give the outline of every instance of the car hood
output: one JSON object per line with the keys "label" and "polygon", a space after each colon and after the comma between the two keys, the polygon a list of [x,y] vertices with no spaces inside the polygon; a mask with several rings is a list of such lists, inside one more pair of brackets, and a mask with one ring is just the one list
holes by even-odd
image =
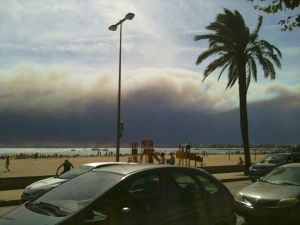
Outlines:
{"label": "car hood", "polygon": [[23,205],[5,214],[0,217],[0,224],[3,225],[54,225],[65,218],[66,217],[58,217],[48,216],[36,213],[26,208],[25,205]]}
{"label": "car hood", "polygon": [[68,180],[64,179],[62,179],[54,177],[49,177],[51,178],[48,178],[35,182],[28,186],[26,187],[29,189],[44,189],[48,187],[54,187]]}
{"label": "car hood", "polygon": [[294,197],[300,197],[300,188],[299,186],[289,185],[282,185],[272,184],[260,181],[258,181],[248,186],[241,191],[242,192],[244,196],[259,198],[262,197],[265,199],[280,199]]}

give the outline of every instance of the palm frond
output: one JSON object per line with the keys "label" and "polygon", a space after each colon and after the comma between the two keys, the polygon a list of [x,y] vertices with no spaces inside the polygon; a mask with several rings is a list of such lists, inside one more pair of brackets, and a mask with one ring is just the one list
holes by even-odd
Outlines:
{"label": "palm frond", "polygon": [[267,68],[265,75],[266,79],[270,74],[270,77],[272,80],[276,78],[276,73],[274,67],[272,63],[269,59],[265,58],[264,57],[265,63],[265,64]]}
{"label": "palm frond", "polygon": [[239,42],[238,40],[238,48],[241,50],[239,51],[245,52],[247,46],[249,42],[249,30],[250,29],[246,28],[240,32],[238,38]]}
{"label": "palm frond", "polygon": [[258,23],[255,30],[250,34],[250,42],[252,42],[256,40],[258,36],[258,34],[260,30],[263,20],[263,17],[261,16],[259,16],[258,21]]}
{"label": "palm frond", "polygon": [[218,81],[219,81],[221,76],[222,76],[223,73],[231,63],[231,61],[228,61],[223,67],[218,77]]}
{"label": "palm frond", "polygon": [[204,79],[203,80],[208,76],[215,70],[220,67],[223,67],[228,61],[228,57],[230,57],[226,54],[210,63],[205,70],[203,74],[204,75]]}
{"label": "palm frond", "polygon": [[215,36],[214,34],[206,34],[204,35],[196,35],[194,38],[195,41],[197,41],[205,39],[209,39]]}
{"label": "palm frond", "polygon": [[232,40],[232,38],[225,35],[215,35],[215,36],[210,38],[209,41],[209,46],[210,48],[217,45],[221,45],[228,48],[229,51],[235,48],[234,43]]}
{"label": "palm frond", "polygon": [[228,72],[228,82],[226,88],[227,89],[232,87],[235,83],[238,77],[238,69],[236,61],[233,60],[229,67]]}
{"label": "palm frond", "polygon": [[208,57],[215,54],[223,51],[224,49],[224,47],[214,47],[216,48],[211,48],[205,51],[199,55],[196,61],[197,66],[198,65],[204,60]]}
{"label": "palm frond", "polygon": [[282,55],[280,50],[276,47],[268,42],[269,41],[264,40],[260,40],[258,43],[261,47],[262,48],[267,48],[269,52],[274,53],[274,51],[275,51],[277,55],[281,58],[282,58]]}
{"label": "palm frond", "polygon": [[230,88],[229,89],[233,87],[238,77],[239,76],[233,76],[233,78],[229,81],[228,82],[226,88],[226,89]]}
{"label": "palm frond", "polygon": [[241,14],[237,11],[231,11],[225,8],[223,12],[217,15],[215,20],[207,26],[207,29],[211,31],[211,34],[200,35],[194,36],[196,41],[205,39],[208,40],[209,45],[209,49],[201,53],[196,60],[196,64],[198,65],[210,56],[214,56],[218,54],[218,58],[213,60],[206,68],[203,74],[205,79],[214,71],[218,68],[221,69],[218,80],[226,69],[228,73],[228,82],[226,88],[230,88],[241,78],[246,80],[246,86],[248,91],[251,80],[257,81],[257,62],[261,66],[265,76],[274,79],[276,75],[274,67],[275,65],[279,68],[281,68],[281,64],[280,60],[282,55],[279,49],[265,40],[259,40],[258,35],[262,26],[263,18],[262,16],[259,17],[256,27],[251,33],[249,30]]}
{"label": "palm frond", "polygon": [[272,64],[270,60],[264,57],[262,56],[264,55],[258,54],[257,57],[259,62],[263,69],[265,79],[266,78],[270,76],[268,75],[271,75],[271,79],[275,79],[275,75],[276,75],[273,64]]}
{"label": "palm frond", "polygon": [[275,63],[278,68],[281,68],[281,63],[279,59],[278,60],[278,56],[272,53],[268,52],[267,52],[263,54],[265,55],[265,57],[272,59]]}
{"label": "palm frond", "polygon": [[249,56],[248,59],[247,63],[249,66],[249,68],[251,72],[251,74],[254,80],[257,81],[257,70],[256,63],[253,57],[251,56]]}

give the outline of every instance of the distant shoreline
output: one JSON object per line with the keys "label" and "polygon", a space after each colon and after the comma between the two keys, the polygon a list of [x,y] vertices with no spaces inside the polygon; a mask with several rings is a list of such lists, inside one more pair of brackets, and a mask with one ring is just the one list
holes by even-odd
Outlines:
{"label": "distant shoreline", "polygon": [[[8,144],[6,145],[0,144],[0,148],[106,148],[104,147],[111,148],[117,148],[113,145],[109,144],[93,144],[81,145],[82,144],[75,145],[77,144],[71,145],[26,145],[28,144],[22,145],[12,145]],[[256,145],[250,144],[250,148],[287,148],[300,147],[300,143],[296,143],[298,144],[254,144]],[[201,144],[199,145],[195,144],[197,145],[192,145],[192,148],[242,148],[244,147],[240,144]],[[175,148],[179,146],[177,145],[162,145],[158,144],[153,147],[160,148]],[[131,148],[131,145],[124,145],[120,147],[123,148]]]}
{"label": "distant shoreline", "polygon": [[[52,157],[56,158],[67,157],[74,157],[83,156],[87,157],[104,156],[113,156],[117,153],[115,148],[81,148],[77,147],[67,148],[31,148],[0,148],[0,158],[4,158],[7,154],[12,157],[21,159],[28,158],[47,158]],[[211,148],[191,148],[191,152],[200,154],[204,155],[205,154],[213,155],[214,154],[222,154],[226,155],[231,154],[243,154],[243,148],[219,148],[215,147],[215,148],[209,147]],[[289,150],[289,148],[250,148],[250,152],[253,154],[267,154],[275,152],[285,152]],[[176,148],[158,148],[154,148],[155,152],[169,154],[170,152],[174,153],[180,149]],[[132,150],[131,148],[120,148],[120,156],[127,156],[131,154]],[[138,148],[137,151],[140,155],[144,149]]]}

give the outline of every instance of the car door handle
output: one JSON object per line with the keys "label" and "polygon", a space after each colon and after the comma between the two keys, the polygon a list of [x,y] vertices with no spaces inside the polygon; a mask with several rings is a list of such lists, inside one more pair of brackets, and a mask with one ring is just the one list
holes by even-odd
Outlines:
{"label": "car door handle", "polygon": [[131,210],[131,208],[129,207],[123,207],[121,210],[122,213],[129,213]]}

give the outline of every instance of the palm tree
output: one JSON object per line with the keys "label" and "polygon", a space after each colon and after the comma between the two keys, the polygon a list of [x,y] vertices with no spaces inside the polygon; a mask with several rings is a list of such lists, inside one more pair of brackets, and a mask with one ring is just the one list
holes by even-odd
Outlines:
{"label": "palm tree", "polygon": [[277,67],[281,67],[280,61],[281,53],[278,48],[272,45],[266,40],[260,40],[258,36],[263,20],[262,16],[259,17],[256,29],[251,33],[249,32],[249,28],[245,25],[244,20],[240,13],[236,10],[233,12],[224,8],[224,12],[217,15],[216,20],[207,26],[208,31],[209,30],[213,32],[210,34],[198,35],[195,36],[195,41],[206,39],[209,41],[209,48],[198,56],[196,63],[198,65],[204,60],[211,56],[214,56],[214,60],[207,66],[203,74],[204,75],[204,79],[217,69],[221,69],[218,80],[226,69],[228,72],[228,81],[226,89],[231,88],[238,80],[239,88],[240,122],[241,131],[244,151],[245,163],[245,174],[248,174],[249,169],[251,162],[249,147],[248,127],[247,104],[247,91],[252,77],[257,82],[257,62],[261,65],[265,78],[270,77],[272,81],[276,75],[272,62],[274,62]]}

